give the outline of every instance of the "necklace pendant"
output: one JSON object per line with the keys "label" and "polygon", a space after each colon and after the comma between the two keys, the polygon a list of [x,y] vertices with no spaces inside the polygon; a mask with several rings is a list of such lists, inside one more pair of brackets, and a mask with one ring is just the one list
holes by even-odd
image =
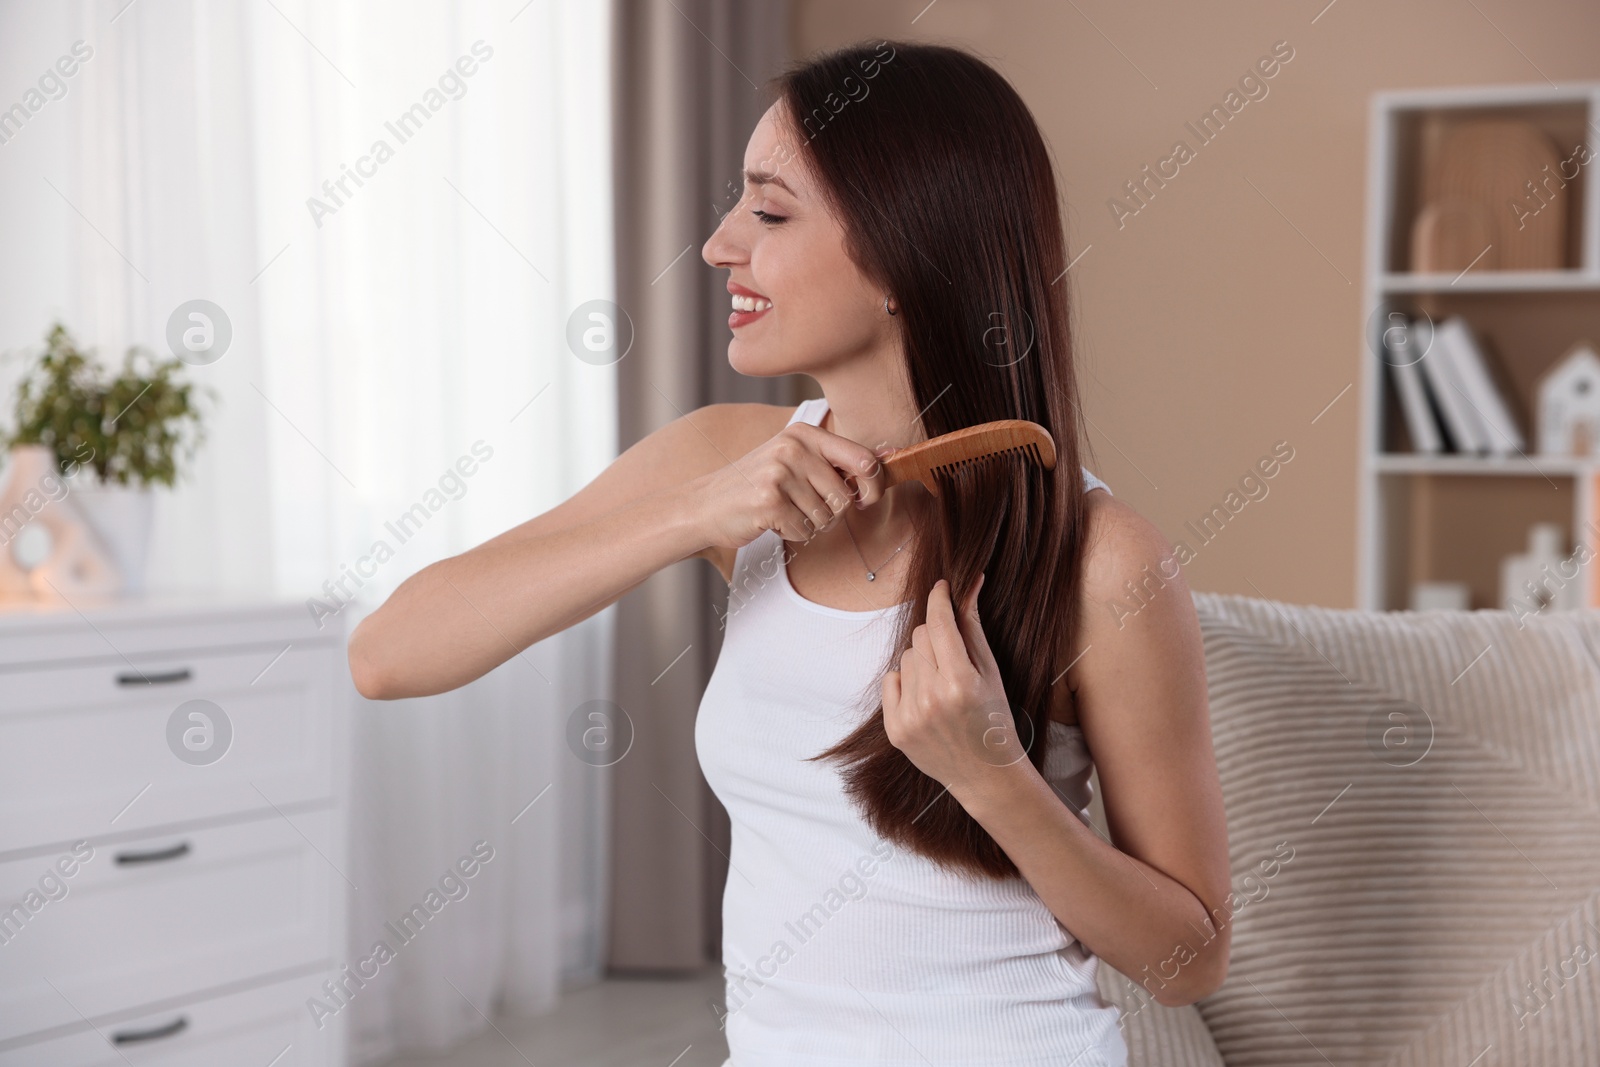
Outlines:
{"label": "necklace pendant", "polygon": [[875,572],[867,572],[867,580],[871,581],[875,580]]}

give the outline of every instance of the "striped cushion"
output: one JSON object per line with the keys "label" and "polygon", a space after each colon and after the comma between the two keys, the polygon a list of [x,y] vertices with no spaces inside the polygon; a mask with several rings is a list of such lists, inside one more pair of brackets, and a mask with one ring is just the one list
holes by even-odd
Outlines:
{"label": "striped cushion", "polygon": [[[1240,596],[1195,594],[1205,645],[1212,726],[1227,812],[1235,890],[1249,902],[1234,916],[1231,967],[1224,987],[1198,1006],[1228,1067],[1287,1064],[1595,1067],[1600,1055],[1600,612],[1550,613],[1524,621],[1505,611],[1372,613],[1283,604]],[[1282,843],[1294,852],[1269,880],[1254,872]]]}

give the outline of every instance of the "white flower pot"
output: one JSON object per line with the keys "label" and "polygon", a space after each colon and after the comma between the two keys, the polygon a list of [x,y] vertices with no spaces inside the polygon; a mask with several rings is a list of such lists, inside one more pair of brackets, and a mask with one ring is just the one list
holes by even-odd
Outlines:
{"label": "white flower pot", "polygon": [[101,483],[91,469],[85,469],[72,479],[71,495],[96,536],[111,558],[123,580],[121,595],[136,596],[144,592],[144,583],[153,513],[154,495],[150,489],[142,486]]}

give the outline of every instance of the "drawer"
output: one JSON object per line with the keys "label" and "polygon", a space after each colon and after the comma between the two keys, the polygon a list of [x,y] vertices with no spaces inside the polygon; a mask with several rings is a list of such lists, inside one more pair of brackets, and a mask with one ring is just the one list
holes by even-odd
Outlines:
{"label": "drawer", "polygon": [[262,1067],[344,1067],[347,1029],[341,1016],[333,1016],[318,1030],[306,1005],[307,998],[321,995],[321,973],[145,1014],[94,1020],[100,1032],[88,1029],[46,1041],[11,1047],[0,1045],[0,1067],[181,1067],[221,1067],[226,1064]]}
{"label": "drawer", "polygon": [[[214,816],[251,812],[334,796],[333,772],[343,739],[332,703],[342,692],[343,651],[324,645],[283,650],[282,646],[195,654],[117,658],[0,674],[0,853]],[[216,717],[208,741],[224,754],[212,763],[193,763],[180,758],[183,730],[200,728],[184,709],[175,728],[172,719],[181,706],[200,699],[220,708],[231,736],[223,748],[221,718]],[[204,744],[209,736],[198,731],[189,737]]]}
{"label": "drawer", "polygon": [[[0,988],[0,1041],[163,1000],[192,996],[212,988],[319,963],[331,969],[330,946],[341,942],[345,880],[332,864],[345,865],[343,813],[327,808],[290,815],[261,817],[193,832],[90,845],[84,860],[59,866],[57,854],[38,854],[0,864]],[[32,909],[12,907],[37,892]]]}

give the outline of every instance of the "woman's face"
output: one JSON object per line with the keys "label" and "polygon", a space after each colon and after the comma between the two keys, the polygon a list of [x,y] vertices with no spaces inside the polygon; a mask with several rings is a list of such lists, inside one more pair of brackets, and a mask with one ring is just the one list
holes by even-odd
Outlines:
{"label": "woman's face", "polygon": [[[726,214],[701,251],[706,263],[727,270],[734,292],[759,294],[755,312],[731,311],[728,361],[741,375],[762,376],[815,372],[892,345],[891,320],[882,307],[885,294],[867,280],[845,253],[842,228],[825,206],[801,156],[800,145],[782,119],[781,102],[769,108],[752,133],[744,155],[744,191],[739,203]],[[730,295],[730,310],[741,302]]]}

